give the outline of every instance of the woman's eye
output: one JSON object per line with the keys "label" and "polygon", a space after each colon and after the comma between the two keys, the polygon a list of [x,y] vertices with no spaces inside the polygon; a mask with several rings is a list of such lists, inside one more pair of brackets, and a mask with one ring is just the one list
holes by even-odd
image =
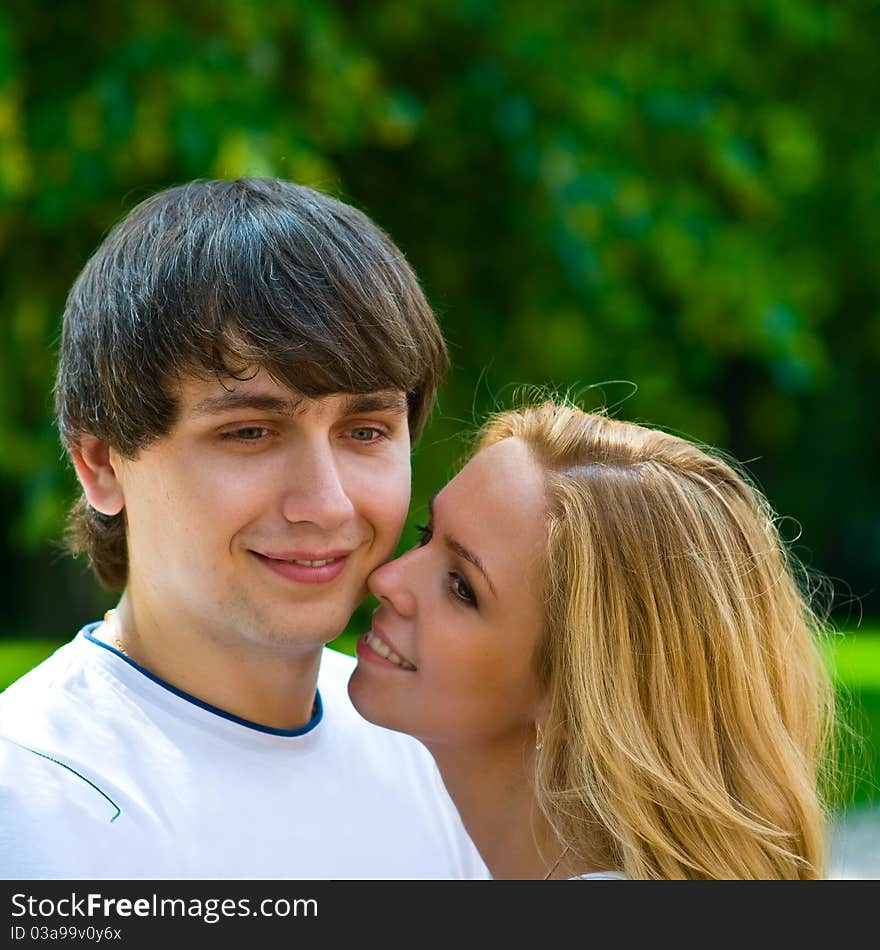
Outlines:
{"label": "woman's eye", "polygon": [[456,572],[449,572],[448,576],[450,590],[454,596],[463,602],[471,606],[476,607],[477,603],[476,597],[468,584],[462,576]]}
{"label": "woman's eye", "polygon": [[424,547],[431,539],[433,534],[432,529],[427,526],[421,525],[415,525],[415,529],[418,535],[417,547]]}
{"label": "woman's eye", "polygon": [[350,434],[355,441],[365,443],[369,443],[377,441],[383,437],[384,433],[379,429],[372,427],[359,427],[354,429],[350,430]]}

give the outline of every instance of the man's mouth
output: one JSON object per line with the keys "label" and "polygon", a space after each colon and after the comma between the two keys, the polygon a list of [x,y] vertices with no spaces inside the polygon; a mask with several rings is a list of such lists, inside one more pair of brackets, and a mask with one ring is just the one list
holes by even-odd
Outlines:
{"label": "man's mouth", "polygon": [[310,567],[322,567],[326,565],[342,559],[341,557],[334,557],[322,559],[308,559],[286,558],[273,558],[270,559],[281,561],[285,563],[290,563]]}
{"label": "man's mouth", "polygon": [[367,631],[362,638],[365,644],[375,652],[385,659],[405,670],[414,671],[417,669],[411,662],[394,651],[385,641],[381,639],[372,631]]}
{"label": "man's mouth", "polygon": [[293,551],[280,551],[272,552],[256,550],[254,552],[270,560],[293,563],[311,567],[319,567],[342,559],[351,554],[353,550],[310,551],[301,549]]}
{"label": "man's mouth", "polygon": [[295,583],[306,584],[321,584],[330,582],[343,572],[352,550],[344,551],[274,551],[270,553],[251,550],[254,556],[277,575]]}

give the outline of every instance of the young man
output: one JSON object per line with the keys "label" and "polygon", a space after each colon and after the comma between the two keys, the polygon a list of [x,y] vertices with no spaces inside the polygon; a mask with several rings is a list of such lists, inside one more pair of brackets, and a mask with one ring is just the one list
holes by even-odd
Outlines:
{"label": "young man", "polygon": [[82,271],[66,303],[56,391],[57,423],[84,492],[69,525],[73,548],[87,553],[99,581],[123,592],[117,607],[0,695],[0,875],[7,877],[130,878],[483,878],[487,874],[426,752],[417,742],[359,719],[345,689],[354,662],[324,646],[342,631],[365,592],[365,578],[394,552],[410,501],[410,441],[419,436],[448,363],[443,339],[415,276],[391,240],[362,213],[319,192],[279,180],[201,181],[161,192],[141,204],[114,228]]}

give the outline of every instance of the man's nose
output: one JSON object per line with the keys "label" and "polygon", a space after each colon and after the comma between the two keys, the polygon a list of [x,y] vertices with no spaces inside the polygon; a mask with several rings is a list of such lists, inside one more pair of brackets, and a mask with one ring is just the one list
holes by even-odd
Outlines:
{"label": "man's nose", "polygon": [[357,512],[349,495],[345,477],[338,460],[327,442],[316,439],[298,444],[292,451],[286,475],[286,487],[282,504],[283,515],[291,523],[308,523],[316,525],[326,531],[332,531],[353,518]]}

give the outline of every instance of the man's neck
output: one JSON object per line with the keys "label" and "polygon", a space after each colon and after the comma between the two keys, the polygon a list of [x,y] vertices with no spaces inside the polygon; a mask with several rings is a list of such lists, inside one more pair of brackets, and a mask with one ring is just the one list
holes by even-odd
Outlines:
{"label": "man's neck", "polygon": [[109,611],[99,635],[102,640],[163,681],[201,701],[247,721],[271,728],[289,730],[300,728],[308,723],[313,716],[321,646],[301,646],[275,649],[256,647],[245,649],[239,644],[232,646],[206,636],[182,619],[180,623],[164,622],[146,610],[134,608],[125,593],[116,609]]}

